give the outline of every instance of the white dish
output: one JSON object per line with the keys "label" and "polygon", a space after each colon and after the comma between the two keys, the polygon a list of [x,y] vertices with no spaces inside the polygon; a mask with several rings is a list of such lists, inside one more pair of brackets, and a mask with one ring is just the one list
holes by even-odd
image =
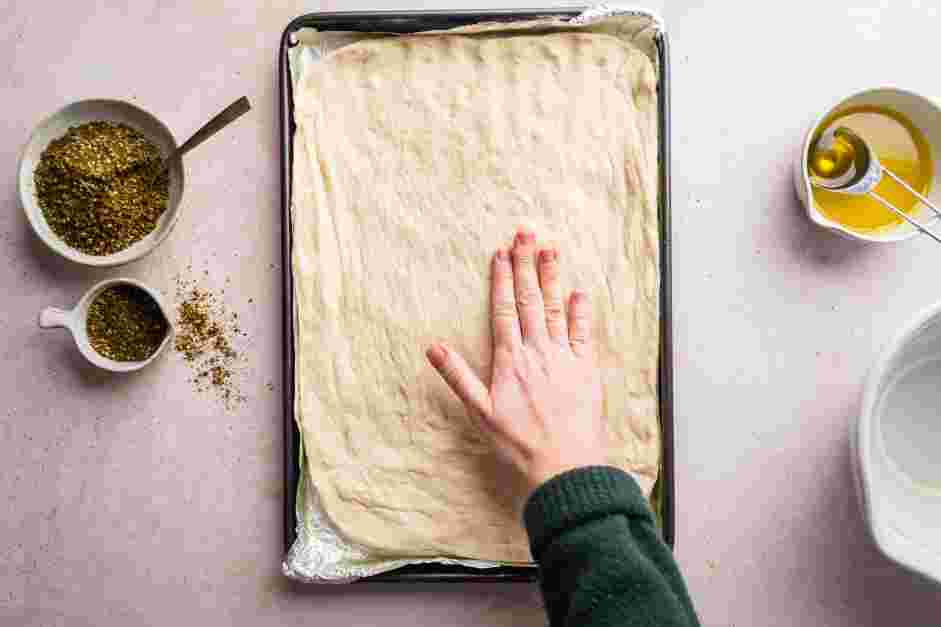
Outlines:
{"label": "white dish", "polygon": [[[794,161],[794,181],[798,196],[809,218],[821,227],[848,238],[870,242],[897,242],[909,239],[920,233],[907,222],[868,233],[857,232],[831,220],[821,213],[813,198],[807,163],[812,138],[819,127],[831,114],[853,107],[864,105],[887,107],[905,115],[924,135],[931,148],[931,153],[934,169],[928,199],[937,205],[941,203],[941,107],[931,100],[912,92],[892,87],[880,87],[859,92],[843,99],[827,109],[809,125]],[[923,223],[930,223],[935,215],[923,204],[912,215]]]}
{"label": "white dish", "polygon": [[930,579],[941,582],[941,302],[919,315],[902,329],[879,357],[866,382],[861,412],[852,437],[854,466],[860,500],[869,530],[879,550],[891,560]]}
{"label": "white dish", "polygon": [[37,202],[33,174],[42,153],[51,141],[62,136],[72,127],[85,123],[100,120],[124,123],[138,130],[155,144],[166,157],[178,146],[170,130],[154,116],[133,104],[117,100],[95,99],[72,103],[49,116],[35,128],[21,153],[18,169],[18,185],[20,200],[33,231],[51,250],[74,262],[90,266],[118,266],[138,259],[153,251],[170,233],[177,222],[184,184],[183,167],[178,159],[169,169],[169,191],[168,206],[152,232],[127,248],[114,254],[98,256],[90,255],[71,247],[51,231]]}
{"label": "white dish", "polygon": [[[174,327],[169,308],[159,292],[133,279],[125,278],[104,280],[89,289],[72,310],[66,310],[54,307],[47,307],[39,313],[39,326],[44,329],[63,328],[69,330],[80,352],[89,362],[98,367],[113,372],[129,372],[139,370],[152,363],[169,345],[174,335]],[[143,290],[154,299],[167,322],[168,327],[166,336],[158,348],[148,359],[141,361],[115,361],[101,355],[92,346],[87,335],[87,319],[89,306],[100,293],[110,286],[128,284]]]}

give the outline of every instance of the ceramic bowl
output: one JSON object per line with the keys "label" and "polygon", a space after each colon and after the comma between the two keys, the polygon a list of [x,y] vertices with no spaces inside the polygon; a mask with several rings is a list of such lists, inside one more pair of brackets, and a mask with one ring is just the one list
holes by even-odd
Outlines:
{"label": "ceramic bowl", "polygon": [[169,196],[167,209],[160,218],[155,229],[145,237],[123,250],[109,255],[90,255],[69,246],[50,229],[37,202],[33,173],[42,153],[51,141],[63,136],[71,127],[98,120],[124,123],[139,131],[156,145],[165,157],[178,146],[170,130],[154,116],[133,104],[117,100],[95,99],[72,103],[49,116],[35,128],[21,153],[18,170],[18,184],[20,201],[30,225],[38,238],[56,253],[74,262],[90,266],[118,266],[138,259],[153,251],[170,234],[178,219],[184,183],[182,163],[178,160],[169,169]]}
{"label": "ceramic bowl", "polygon": [[[39,313],[39,326],[44,329],[63,328],[69,330],[80,352],[89,362],[98,367],[113,372],[129,372],[139,370],[154,362],[171,342],[174,335],[174,328],[170,309],[159,292],[133,279],[125,278],[118,278],[102,281],[89,289],[73,309],[68,310],[55,307],[47,307]],[[120,284],[132,285],[144,291],[154,299],[167,321],[168,327],[167,335],[159,347],[148,359],[141,361],[115,361],[101,355],[92,346],[87,335],[87,319],[89,306],[103,289]]]}
{"label": "ceramic bowl", "polygon": [[899,332],[879,357],[865,384],[862,408],[852,436],[854,467],[860,501],[870,533],[880,551],[891,560],[927,578],[941,582],[941,487],[941,378],[941,302],[918,315]]}
{"label": "ceramic bowl", "polygon": [[[857,232],[827,218],[819,209],[813,199],[812,190],[807,164],[812,138],[821,125],[830,115],[849,108],[864,105],[887,107],[905,115],[924,135],[931,148],[931,154],[934,168],[933,177],[928,197],[935,204],[941,204],[941,109],[935,102],[912,92],[892,87],[883,87],[862,91],[842,99],[827,109],[809,125],[793,163],[794,169],[794,180],[798,196],[809,218],[818,225],[842,236],[868,242],[897,242],[909,239],[920,233],[906,222],[873,232]],[[935,215],[922,204],[913,214],[919,221],[930,222]]]}

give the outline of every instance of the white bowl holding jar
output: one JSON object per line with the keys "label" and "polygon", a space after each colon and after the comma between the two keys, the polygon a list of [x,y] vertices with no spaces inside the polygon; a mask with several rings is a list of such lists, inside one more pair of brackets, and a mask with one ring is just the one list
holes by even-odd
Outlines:
{"label": "white bowl holding jar", "polygon": [[21,204],[34,233],[50,250],[71,261],[88,266],[106,267],[123,265],[147,255],[168,237],[179,217],[181,200],[184,187],[184,175],[181,161],[176,159],[169,169],[168,205],[151,232],[125,249],[109,255],[90,255],[70,246],[51,230],[37,201],[34,179],[34,172],[42,153],[53,140],[63,136],[72,127],[95,121],[106,121],[125,124],[135,129],[156,145],[164,158],[177,148],[177,143],[169,129],[153,115],[133,104],[119,100],[94,99],[80,101],[67,105],[43,120],[33,131],[21,153],[18,168],[18,187]]}

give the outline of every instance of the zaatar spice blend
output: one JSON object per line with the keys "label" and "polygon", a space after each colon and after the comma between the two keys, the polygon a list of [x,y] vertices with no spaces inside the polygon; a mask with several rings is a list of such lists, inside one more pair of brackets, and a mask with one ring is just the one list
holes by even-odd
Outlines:
{"label": "zaatar spice blend", "polygon": [[140,132],[124,124],[96,121],[73,127],[62,137],[52,141],[42,154],[34,174],[38,203],[51,230],[70,246],[91,255],[107,255],[121,251],[153,231],[168,205],[169,178],[166,173],[154,179],[161,162],[161,154],[158,148]]}
{"label": "zaatar spice blend", "polygon": [[104,357],[121,362],[146,360],[158,349],[168,333],[169,326],[159,306],[149,294],[134,285],[123,284],[106,288],[93,301],[89,307],[87,319],[87,333],[92,347]]}
{"label": "zaatar spice blend", "polygon": [[237,335],[244,335],[238,325],[238,314],[227,310],[222,301],[209,291],[197,286],[195,282],[177,276],[177,297],[180,301],[177,307],[177,333],[174,346],[194,373],[191,381],[198,392],[214,392],[229,409],[247,399],[240,392],[238,373],[242,359],[233,346],[233,341]]}

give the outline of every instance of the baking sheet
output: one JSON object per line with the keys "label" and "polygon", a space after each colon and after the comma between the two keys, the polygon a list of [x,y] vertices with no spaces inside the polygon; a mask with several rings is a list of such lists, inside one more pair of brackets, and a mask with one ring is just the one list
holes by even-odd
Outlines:
{"label": "baking sheet", "polygon": [[[290,210],[294,131],[291,100],[292,72],[300,63],[315,62],[318,56],[377,33],[429,32],[459,28],[464,32],[503,31],[525,28],[543,31],[579,27],[627,38],[648,52],[658,68],[659,144],[660,181],[661,309],[660,411],[663,443],[662,467],[654,495],[664,537],[672,546],[673,535],[672,426],[672,355],[671,338],[669,184],[668,65],[666,37],[658,18],[643,10],[597,7],[586,10],[533,10],[520,12],[460,13],[431,12],[314,14],[295,19],[284,32],[280,53],[282,110],[282,191],[285,310],[285,537],[288,554],[284,564],[285,574],[305,581],[344,582],[367,576],[371,580],[482,580],[533,579],[536,571],[533,565],[507,565],[469,560],[433,560],[433,564],[408,560],[374,560],[364,548],[351,545],[337,534],[319,508],[316,495],[303,469],[302,439],[294,421],[294,320]],[[298,39],[307,46],[291,48]],[[526,25],[510,23],[526,19]]]}

